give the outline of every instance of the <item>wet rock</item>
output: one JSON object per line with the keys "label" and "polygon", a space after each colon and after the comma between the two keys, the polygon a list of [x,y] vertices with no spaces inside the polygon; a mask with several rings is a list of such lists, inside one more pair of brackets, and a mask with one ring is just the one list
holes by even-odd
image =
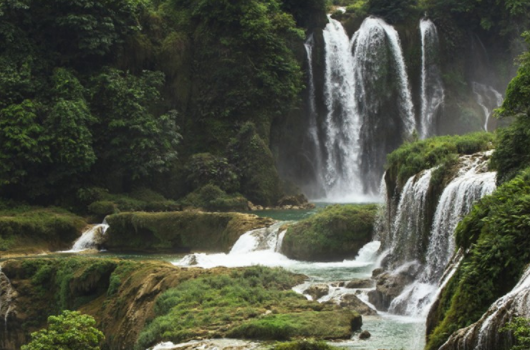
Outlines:
{"label": "wet rock", "polygon": [[372,288],[374,285],[374,281],[370,279],[355,279],[346,283],[345,288],[353,289],[364,288]]}
{"label": "wet rock", "polygon": [[312,300],[317,300],[326,295],[329,293],[329,286],[326,284],[316,284],[311,286],[302,293],[305,294],[309,295],[314,299]]}
{"label": "wet rock", "polygon": [[376,289],[369,292],[368,294],[370,303],[374,305],[378,310],[387,311],[393,299],[400,295],[406,286],[414,281],[414,275],[406,272],[408,271],[403,271],[396,274],[395,275],[387,272],[381,274],[376,277]]}
{"label": "wet rock", "polygon": [[356,295],[350,294],[342,295],[339,305],[348,309],[356,311],[362,315],[375,315],[378,313],[359,299]]}
{"label": "wet rock", "polygon": [[372,271],[372,277],[376,277],[385,271],[384,270],[383,268],[377,268]]}
{"label": "wet rock", "polygon": [[359,338],[359,339],[363,340],[368,339],[371,337],[371,333],[365,330],[364,331],[360,333]]}

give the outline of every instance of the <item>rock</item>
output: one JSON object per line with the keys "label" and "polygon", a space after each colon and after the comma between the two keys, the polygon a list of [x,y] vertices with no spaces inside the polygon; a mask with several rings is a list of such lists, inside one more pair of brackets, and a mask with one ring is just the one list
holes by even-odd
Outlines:
{"label": "rock", "polygon": [[359,338],[359,339],[363,340],[368,339],[371,337],[371,333],[365,330],[364,331],[360,333]]}
{"label": "rock", "polygon": [[332,205],[308,218],[297,222],[290,226],[284,238],[281,252],[290,259],[308,261],[341,261],[345,259],[353,259],[361,248],[372,240],[373,227],[377,211],[377,205]]}
{"label": "rock", "polygon": [[405,287],[406,286],[414,281],[414,275],[409,274],[405,271],[400,272],[399,274],[393,275],[387,272],[378,275],[376,279],[376,289],[369,292],[368,294],[370,303],[374,305],[378,310],[387,311],[393,299],[402,293]]}
{"label": "rock", "polygon": [[376,277],[385,271],[384,270],[383,268],[377,268],[372,271],[372,277]]}
{"label": "rock", "polygon": [[345,288],[353,289],[364,288],[372,288],[374,285],[374,281],[370,279],[355,279],[346,283]]}
{"label": "rock", "polygon": [[291,208],[294,206],[302,206],[308,203],[308,201],[304,194],[298,194],[300,195],[290,196],[285,196],[283,197],[279,200],[277,205],[280,207],[287,206],[291,206]]}
{"label": "rock", "polygon": [[375,315],[378,313],[359,299],[356,295],[350,294],[342,295],[339,305],[348,309],[356,311],[362,315]]}
{"label": "rock", "polygon": [[305,294],[309,295],[314,299],[312,300],[317,300],[326,295],[329,293],[329,286],[326,284],[316,284],[311,286],[302,293]]}
{"label": "rock", "polygon": [[233,213],[181,212],[167,212],[155,213],[136,212],[116,214],[107,217],[107,221],[110,226],[105,234],[107,239],[105,246],[110,251],[132,251],[152,253],[157,252],[188,252],[192,250],[206,250],[216,252],[228,252],[242,234],[251,230],[267,227],[273,224],[274,220],[267,218],[262,218],[252,214]]}

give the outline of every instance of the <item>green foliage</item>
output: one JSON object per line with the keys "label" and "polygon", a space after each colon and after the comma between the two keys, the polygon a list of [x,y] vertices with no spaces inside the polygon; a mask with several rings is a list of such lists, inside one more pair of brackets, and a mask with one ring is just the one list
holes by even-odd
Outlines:
{"label": "green foliage", "polygon": [[86,224],[83,219],[64,210],[53,208],[42,209],[42,208],[22,206],[23,207],[12,207],[0,211],[0,244],[5,250],[12,249],[26,249],[29,251],[35,247],[40,247],[46,249],[56,249],[69,247],[78,236],[81,230]]}
{"label": "green foliage", "polygon": [[306,219],[289,226],[282,245],[282,252],[289,257],[298,260],[318,261],[339,260],[355,257],[359,249],[372,239],[373,228],[378,208],[374,205],[332,205]]}
{"label": "green foliage", "polygon": [[397,187],[402,188],[408,179],[422,170],[426,170],[441,165],[454,162],[454,156],[470,154],[491,149],[495,139],[494,135],[489,133],[480,132],[471,134],[456,136],[445,136],[435,137],[405,144],[387,156],[387,173],[397,180]]}
{"label": "green foliage", "polygon": [[499,187],[491,196],[484,197],[460,223],[455,233],[457,245],[464,251],[468,251],[458,271],[451,280],[447,291],[442,294],[437,313],[437,326],[429,337],[427,349],[437,349],[447,338],[451,332],[477,321],[494,301],[511,290],[523,273],[530,258],[530,252],[526,248],[530,243],[530,237],[527,233],[530,229],[528,218],[530,211],[530,170],[526,170],[521,175]]}
{"label": "green foliage", "polygon": [[[210,337],[233,335],[252,337],[249,333],[244,333],[243,328],[257,330],[252,334],[261,339],[283,339],[307,333],[332,336],[339,332],[338,326],[347,328],[346,336],[349,336],[352,313],[344,319],[340,312],[325,314],[313,313],[314,310],[321,310],[324,306],[315,302],[309,302],[302,296],[293,292],[290,288],[300,282],[301,276],[293,275],[281,269],[273,269],[258,266],[239,270],[226,270],[215,275],[202,277],[184,282],[164,293],[157,299],[155,309],[156,317],[140,334],[136,348],[144,349],[162,340],[177,342],[182,342],[206,334]],[[268,309],[274,314],[286,314],[261,317]],[[330,333],[324,334],[322,323],[329,322],[325,329]],[[239,326],[249,319],[253,320],[245,326]],[[318,315],[322,315],[322,321],[317,321]],[[264,326],[263,333],[256,329]],[[339,321],[331,322],[332,318]]]}
{"label": "green foliage", "polygon": [[200,153],[192,156],[186,164],[185,171],[185,175],[188,188],[194,190],[208,184],[216,185],[225,192],[235,192],[239,190],[239,183],[236,173],[235,175],[236,169],[230,164],[229,164],[226,158],[215,156],[209,153]]}
{"label": "green foliage", "polygon": [[240,179],[241,188],[241,193],[254,203],[268,206],[275,205],[281,196],[281,182],[275,166],[275,162],[272,154],[267,145],[258,134],[255,125],[249,122],[242,126],[236,138],[231,141],[228,146],[227,151],[229,161],[235,168]]}
{"label": "green foliage", "polygon": [[524,350],[530,348],[530,323],[528,319],[521,317],[516,317],[511,321],[507,323],[504,327],[499,330],[503,332],[507,331],[511,332],[515,338],[517,344],[513,346],[509,350]]}
{"label": "green foliage", "polygon": [[368,0],[368,13],[384,18],[387,22],[392,23],[397,23],[403,21],[411,15],[418,0]]}
{"label": "green foliage", "polygon": [[208,184],[189,194],[180,201],[181,204],[185,206],[205,209],[209,211],[244,211],[248,210],[248,203],[247,199],[238,194],[229,195],[217,186],[212,184]]}
{"label": "green foliage", "polygon": [[61,315],[48,317],[48,328],[31,334],[32,340],[29,344],[22,346],[21,350],[54,350],[58,349],[67,350],[100,350],[99,345],[105,338],[102,332],[95,328],[95,322],[94,318],[88,315],[84,315],[78,312],[65,310]]}
{"label": "green foliage", "polygon": [[93,79],[92,98],[93,104],[97,106],[95,114],[100,121],[97,130],[95,147],[97,156],[100,160],[100,166],[104,166],[106,171],[116,171],[131,179],[144,177],[153,172],[160,172],[168,169],[170,162],[176,159],[177,154],[176,149],[181,136],[175,123],[176,116],[174,111],[160,116],[152,114],[149,107],[159,100],[159,94],[158,90],[163,82],[163,73],[144,71],[140,77],[130,75],[115,69],[108,69]]}
{"label": "green foliage", "polygon": [[271,350],[332,350],[336,348],[323,341],[319,341],[310,339],[309,340],[303,339],[305,340],[291,341],[293,342],[275,343]]}

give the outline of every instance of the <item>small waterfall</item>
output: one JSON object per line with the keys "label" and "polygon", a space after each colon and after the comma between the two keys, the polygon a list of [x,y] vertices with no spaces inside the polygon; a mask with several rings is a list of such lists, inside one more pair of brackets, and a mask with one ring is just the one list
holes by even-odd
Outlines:
{"label": "small waterfall", "polygon": [[481,107],[484,114],[484,130],[488,132],[488,127],[489,119],[494,109],[500,107],[503,102],[503,96],[496,90],[493,87],[475,82],[472,82],[472,88],[477,102]]}
{"label": "small waterfall", "polygon": [[424,219],[426,200],[433,169],[429,169],[409,179],[403,188],[396,215],[391,227],[389,237],[386,239],[391,243],[390,248],[391,256],[390,254],[391,268],[395,268],[404,263],[416,260],[421,258],[421,249],[423,238],[425,234]]}
{"label": "small waterfall", "polygon": [[440,347],[440,350],[465,349],[482,350],[510,348],[511,344],[511,339],[507,338],[505,334],[499,333],[499,329],[507,322],[516,317],[530,317],[530,266],[525,272],[515,287],[508,293],[494,302],[480,320],[468,327],[454,333],[445,344]]}
{"label": "small waterfall", "polygon": [[315,160],[312,162],[317,178],[318,183],[322,183],[322,179],[320,177],[320,170],[322,167],[321,146],[318,127],[317,118],[318,113],[317,112],[314,77],[313,66],[313,57],[314,37],[312,33],[307,39],[304,44],[307,56],[308,68],[308,89],[309,125],[308,134],[312,148],[311,153]]}
{"label": "small waterfall", "polygon": [[3,321],[4,325],[4,334],[6,337],[8,333],[7,329],[8,325],[8,320],[9,316],[15,311],[16,307],[14,302],[17,295],[17,293],[12,286],[11,282],[7,276],[3,273],[0,265],[0,316]]}
{"label": "small waterfall", "polygon": [[68,252],[79,252],[90,249],[97,249],[97,247],[101,238],[105,233],[109,226],[105,221],[101,224],[95,225],[90,228],[83,233],[79,239],[75,241],[73,247]]}
{"label": "small waterfall", "polygon": [[341,23],[331,18],[323,33],[325,42],[326,61],[324,88],[324,98],[327,110],[324,131],[324,179],[327,198],[361,198],[377,194],[386,154],[397,147],[402,142],[402,136],[412,134],[416,128],[415,116],[405,63],[398,34],[396,30],[381,19],[369,16],[362,24],[350,41]]}
{"label": "small waterfall", "polygon": [[[406,287],[400,295],[392,301],[388,312],[413,316],[425,316],[436,295],[440,288],[439,281],[443,280],[443,274],[455,252],[454,231],[462,218],[469,213],[474,203],[484,196],[492,193],[496,188],[495,184],[496,172],[485,172],[492,151],[483,153],[460,157],[460,168],[456,177],[445,187],[435,211],[433,223],[430,233],[429,243],[425,256],[425,261],[422,271],[413,283]],[[405,225],[406,230],[411,230],[415,227]],[[408,257],[409,261],[413,258],[417,259],[419,257]],[[453,269],[456,269],[458,264],[453,264]],[[412,209],[405,206],[405,210],[409,211]],[[404,224],[400,221],[399,226]]]}
{"label": "small waterfall", "polygon": [[176,263],[177,266],[198,266],[206,268],[210,268],[218,266],[237,267],[256,265],[277,266],[281,266],[290,260],[288,258],[279,253],[286,230],[280,231],[281,227],[285,225],[285,222],[278,222],[266,228],[257,229],[247,232],[240,237],[234,245],[228,254],[221,253],[217,254],[194,253],[186,256]]}
{"label": "small waterfall", "polygon": [[439,41],[436,27],[432,21],[428,19],[422,19],[420,22],[420,27],[422,47],[422,64],[421,87],[421,122],[420,137],[423,139],[435,135],[436,117],[440,108],[443,104],[445,98],[443,84],[440,70],[437,64],[437,60],[439,56]]}

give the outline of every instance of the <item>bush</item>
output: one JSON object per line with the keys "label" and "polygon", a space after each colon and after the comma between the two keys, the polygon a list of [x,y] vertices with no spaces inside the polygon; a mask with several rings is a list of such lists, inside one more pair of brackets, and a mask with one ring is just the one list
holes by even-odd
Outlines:
{"label": "bush", "polygon": [[361,247],[371,241],[378,206],[374,205],[333,205],[304,220],[297,222],[289,227],[283,241],[282,252],[288,257],[299,260],[316,261],[341,261],[346,258],[354,258]]}
{"label": "bush", "polygon": [[186,163],[185,174],[187,184],[190,189],[195,190],[208,184],[216,185],[225,192],[235,192],[239,190],[239,183],[238,178],[232,165],[229,164],[226,158],[215,156],[209,153],[194,154]]}
{"label": "bush", "polygon": [[248,203],[247,199],[238,194],[229,195],[217,186],[212,184],[208,184],[189,194],[183,199],[180,201],[181,205],[204,209],[210,211],[244,211],[248,210]]}
{"label": "bush", "polygon": [[99,345],[105,338],[102,332],[95,328],[95,319],[91,316],[78,313],[80,312],[64,310],[60,316],[50,316],[48,319],[48,328],[31,334],[32,340],[29,344],[21,347],[22,350],[53,350],[57,349],[66,350],[100,350]]}
{"label": "bush", "polygon": [[117,209],[115,203],[110,201],[98,201],[91,203],[88,207],[88,209],[89,213],[94,214],[98,216],[103,218],[108,215],[113,214],[117,212]]}

